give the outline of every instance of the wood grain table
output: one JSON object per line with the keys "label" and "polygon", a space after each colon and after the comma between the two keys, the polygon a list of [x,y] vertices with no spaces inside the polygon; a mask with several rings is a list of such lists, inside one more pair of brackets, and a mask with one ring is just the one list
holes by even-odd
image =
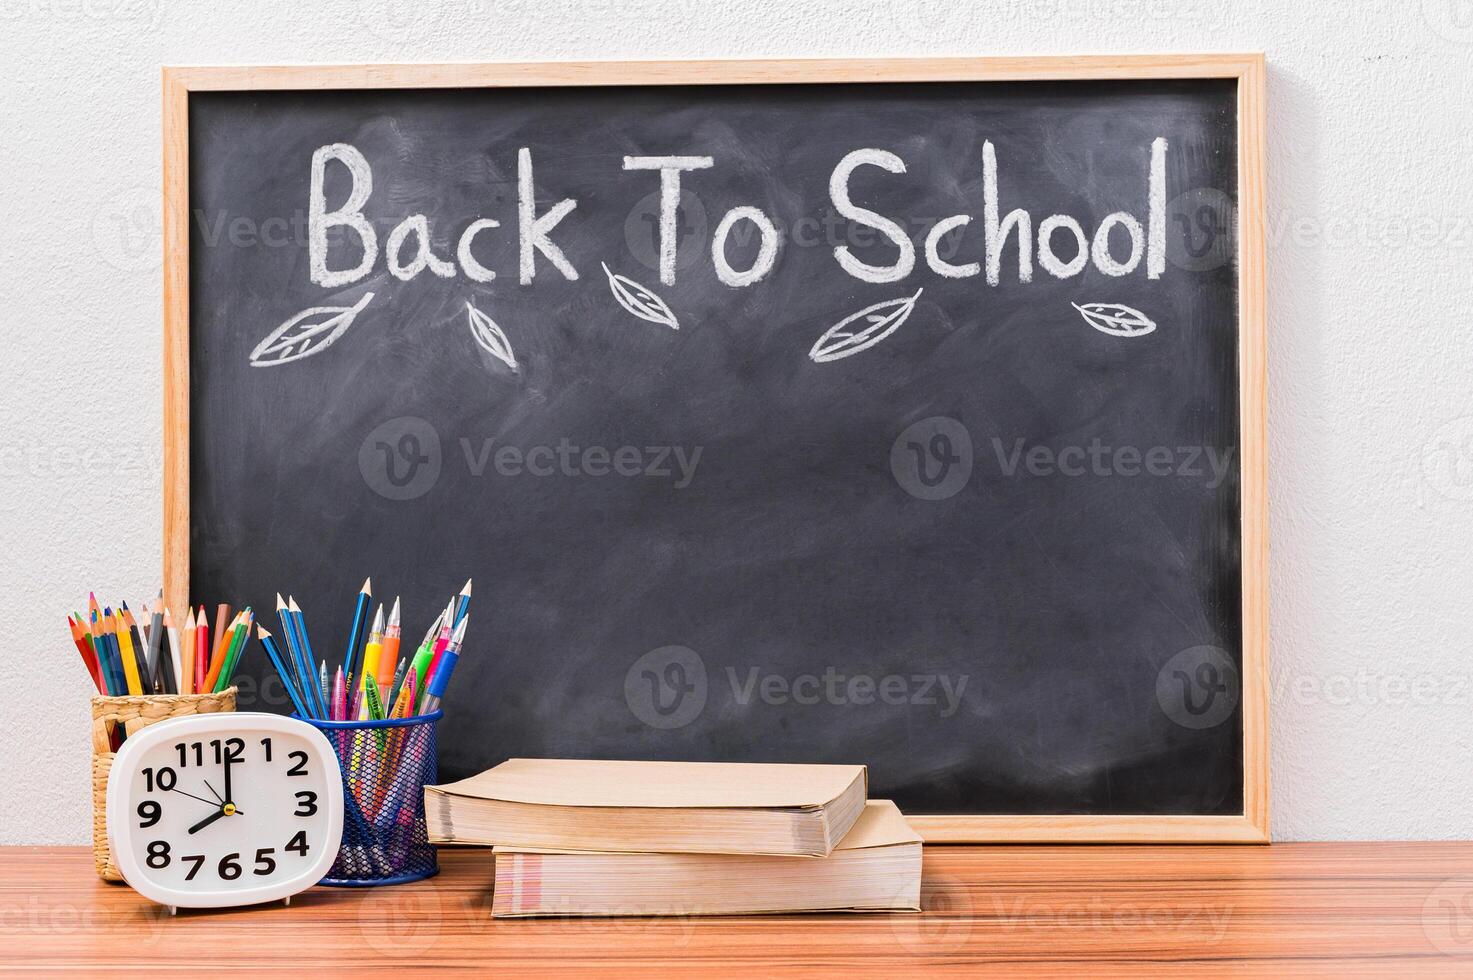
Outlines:
{"label": "wood grain table", "polygon": [[926,848],[922,915],[827,915],[709,918],[491,920],[492,862],[487,850],[442,850],[440,876],[418,884],[376,889],[312,888],[291,903],[228,911],[182,911],[174,918],[123,886],[98,881],[87,848],[0,848],[0,972],[183,975],[282,970],[289,976],[366,975],[368,965],[384,968],[438,967],[485,973],[770,974],[789,972],[885,976],[930,971],[1011,975],[1355,975],[1360,974],[1473,976],[1473,842],[1279,844],[1267,847],[1199,846],[934,846]]}

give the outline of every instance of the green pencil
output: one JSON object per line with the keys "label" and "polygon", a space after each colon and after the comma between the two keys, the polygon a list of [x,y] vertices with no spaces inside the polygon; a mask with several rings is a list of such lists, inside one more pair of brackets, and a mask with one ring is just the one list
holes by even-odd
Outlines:
{"label": "green pencil", "polygon": [[214,692],[219,694],[230,686],[237,663],[245,645],[245,640],[249,633],[253,618],[249,607],[247,607],[243,621],[233,631],[222,668],[218,676]]}

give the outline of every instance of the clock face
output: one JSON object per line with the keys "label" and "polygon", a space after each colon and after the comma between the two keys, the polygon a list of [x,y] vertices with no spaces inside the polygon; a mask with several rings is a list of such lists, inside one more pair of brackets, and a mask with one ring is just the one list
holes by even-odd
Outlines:
{"label": "clock face", "polygon": [[318,881],[336,857],[341,831],[343,790],[338,760],[321,732],[299,721],[262,714],[220,713],[160,722],[129,737],[115,760],[109,779],[108,828],[118,866],[131,886],[164,904],[191,906],[245,904],[282,898]]}

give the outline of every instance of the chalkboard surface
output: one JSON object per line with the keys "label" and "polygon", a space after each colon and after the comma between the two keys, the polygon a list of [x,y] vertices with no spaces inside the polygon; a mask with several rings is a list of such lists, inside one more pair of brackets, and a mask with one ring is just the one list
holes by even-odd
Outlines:
{"label": "chalkboard surface", "polygon": [[[476,583],[470,634],[441,725],[441,774],[452,780],[514,756],[868,763],[872,793],[916,814],[1242,814],[1243,774],[1238,285],[1231,217],[1238,186],[1235,85],[1224,79],[1167,81],[202,92],[189,99],[190,297],[190,595],[271,608],[276,591],[297,596],[322,656],[340,657],[357,586],[370,574],[380,600],[403,594],[408,646],[468,576]],[[269,686],[241,707],[284,708]],[[241,673],[266,673],[254,647]]]}

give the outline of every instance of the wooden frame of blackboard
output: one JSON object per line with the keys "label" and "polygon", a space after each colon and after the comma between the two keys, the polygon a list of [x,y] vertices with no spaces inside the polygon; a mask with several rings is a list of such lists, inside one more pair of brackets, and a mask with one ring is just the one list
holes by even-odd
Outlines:
{"label": "wooden frame of blackboard", "polygon": [[386,89],[569,86],[1019,81],[1228,78],[1237,86],[1239,337],[1241,459],[1243,813],[1239,815],[907,815],[927,842],[1169,842],[1266,843],[1269,839],[1268,730],[1268,542],[1266,433],[1265,66],[1262,54],[1020,57],[881,60],[803,60],[164,67],[162,75],[164,306],[164,583],[169,603],[178,610],[188,603],[190,521],[189,234],[189,95],[195,91],[326,89]]}

